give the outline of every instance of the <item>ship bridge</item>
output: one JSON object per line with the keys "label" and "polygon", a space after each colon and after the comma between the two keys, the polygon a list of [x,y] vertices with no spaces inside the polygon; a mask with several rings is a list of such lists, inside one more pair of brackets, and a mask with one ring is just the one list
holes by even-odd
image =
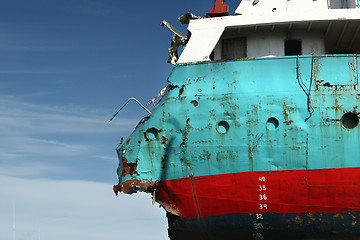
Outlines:
{"label": "ship bridge", "polygon": [[244,58],[251,58],[298,55],[349,54],[360,54],[360,0],[243,0],[235,11],[235,16],[226,16],[191,20],[187,31],[191,32],[191,37],[177,63],[184,63]]}

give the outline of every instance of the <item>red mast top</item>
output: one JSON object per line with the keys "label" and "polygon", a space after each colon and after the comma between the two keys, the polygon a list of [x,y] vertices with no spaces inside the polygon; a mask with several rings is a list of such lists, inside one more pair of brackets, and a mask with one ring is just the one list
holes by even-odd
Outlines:
{"label": "red mast top", "polygon": [[206,17],[213,17],[228,16],[229,14],[228,10],[229,8],[228,3],[227,5],[226,0],[215,0],[215,4],[211,11],[208,13],[207,13]]}

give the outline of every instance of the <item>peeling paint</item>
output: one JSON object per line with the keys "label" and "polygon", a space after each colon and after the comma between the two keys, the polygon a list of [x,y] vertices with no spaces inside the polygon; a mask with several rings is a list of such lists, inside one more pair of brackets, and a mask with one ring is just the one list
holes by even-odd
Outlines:
{"label": "peeling paint", "polygon": [[162,145],[165,145],[167,143],[168,139],[169,138],[167,138],[164,136],[163,135],[161,142]]}
{"label": "peeling paint", "polygon": [[294,122],[291,120],[290,121],[286,121],[284,122],[286,125],[290,125]]}
{"label": "peeling paint", "polygon": [[182,86],[179,91],[179,96],[182,96],[186,87],[187,86],[183,85]]}
{"label": "peeling paint", "polygon": [[136,169],[137,171],[137,160],[136,163],[128,163],[128,160],[124,157],[123,156],[122,161],[123,166],[122,175],[123,177],[129,174],[132,175],[137,174]]}
{"label": "peeling paint", "polygon": [[129,180],[124,182],[123,182],[121,186],[119,185],[115,185],[114,188],[113,188],[116,195],[120,192],[122,192],[126,194],[131,194],[139,192],[152,192],[157,189],[156,188],[155,185],[157,183],[150,180]]}
{"label": "peeling paint", "polygon": [[194,100],[190,102],[192,103],[190,104],[193,104],[196,108],[198,105],[198,101]]}
{"label": "peeling paint", "polygon": [[[354,156],[360,155],[360,150],[355,147],[349,151],[351,146],[358,144],[358,127],[353,130],[346,130],[342,125],[343,114],[351,113],[359,119],[360,115],[356,106],[360,105],[359,91],[354,88],[357,83],[336,78],[325,71],[323,60],[316,59],[320,65],[312,79],[311,56],[300,56],[304,84],[309,87],[310,82],[316,85],[311,91],[314,111],[313,117],[308,121],[308,93],[300,88],[294,68],[297,59],[293,57],[258,59],[235,61],[180,65],[176,66],[169,81],[177,84],[176,91],[170,90],[152,112],[152,116],[136,129],[129,140],[119,148],[119,175],[121,186],[114,186],[114,192],[134,193],[141,191],[155,194],[155,201],[161,204],[167,212],[179,216],[181,221],[190,221],[199,217],[203,219],[234,214],[253,224],[257,214],[274,217],[263,221],[264,231],[279,228],[279,221],[287,229],[306,233],[307,226],[316,224],[316,230],[321,229],[332,223],[346,221],[346,230],[359,226],[358,210],[360,206],[356,200],[358,173],[360,166]],[[251,65],[255,70],[250,72],[242,71],[236,82],[221,82],[227,72],[241,71]],[[219,134],[219,126],[221,122],[228,123],[226,134]],[[214,75],[204,77],[204,73],[210,69]],[[326,233],[339,234],[336,228]],[[353,214],[356,218],[352,218],[348,211],[356,210]],[[265,185],[268,192],[260,193]],[[258,181],[266,177],[266,184]],[[257,77],[247,81],[255,73]],[[197,203],[194,202],[194,192],[197,197]],[[242,239],[253,239],[251,235]],[[255,226],[250,225],[243,228],[247,229]],[[273,128],[268,127],[271,123],[275,124]],[[344,56],[340,61],[348,61]],[[281,73],[282,78],[274,78]],[[272,123],[269,119],[277,120]],[[264,200],[264,193],[268,200]]]}

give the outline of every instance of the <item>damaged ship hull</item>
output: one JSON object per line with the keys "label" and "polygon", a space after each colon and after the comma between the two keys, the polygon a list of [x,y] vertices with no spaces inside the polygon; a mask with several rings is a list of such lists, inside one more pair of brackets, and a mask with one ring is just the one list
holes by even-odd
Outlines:
{"label": "damaged ship hull", "polygon": [[120,181],[114,190],[132,194],[141,191],[152,193],[155,200],[167,210],[169,218],[169,235],[173,239],[231,239],[360,239],[359,222],[360,200],[360,163],[356,157],[360,155],[359,114],[358,65],[359,55],[318,55],[275,57],[208,62],[197,64],[177,64],[169,78],[170,86],[168,91],[149,115],[141,121],[130,137],[117,148],[120,162],[118,170]]}

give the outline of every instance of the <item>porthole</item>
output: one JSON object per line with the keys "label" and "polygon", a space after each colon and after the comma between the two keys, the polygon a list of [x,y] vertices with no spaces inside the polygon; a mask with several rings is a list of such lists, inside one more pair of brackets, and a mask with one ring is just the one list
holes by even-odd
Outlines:
{"label": "porthole", "polygon": [[359,122],[359,118],[358,115],[352,112],[348,112],[343,115],[341,119],[342,126],[348,129],[352,129],[358,126]]}
{"label": "porthole", "polygon": [[230,127],[228,122],[224,121],[220,121],[217,126],[217,131],[221,134],[223,134],[227,133]]}
{"label": "porthole", "polygon": [[274,130],[278,128],[279,126],[279,122],[277,118],[272,117],[268,119],[266,125],[267,129],[272,130]]}
{"label": "porthole", "polygon": [[144,134],[145,139],[148,141],[150,141],[156,139],[158,136],[159,131],[158,130],[154,128],[151,128],[147,130]]}

